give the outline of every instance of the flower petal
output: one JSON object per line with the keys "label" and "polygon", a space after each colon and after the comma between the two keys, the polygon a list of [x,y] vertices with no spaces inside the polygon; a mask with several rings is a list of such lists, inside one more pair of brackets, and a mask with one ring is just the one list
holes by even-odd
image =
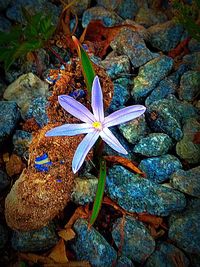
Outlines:
{"label": "flower petal", "polygon": [[87,123],[91,123],[95,121],[94,115],[83,105],[79,102],[77,101],[73,98],[67,95],[61,95],[57,97],[60,105],[68,112],[72,115],[81,120]]}
{"label": "flower petal", "polygon": [[81,123],[83,124],[65,124],[54,128],[46,132],[45,136],[73,136],[75,135],[88,133],[94,131],[94,129],[91,124],[85,123]]}
{"label": "flower petal", "polygon": [[100,133],[101,138],[112,148],[118,152],[124,154],[128,154],[128,153],[120,143],[118,140],[112,133],[108,128],[104,128]]}
{"label": "flower petal", "polygon": [[103,122],[104,118],[103,100],[103,96],[101,87],[98,76],[95,76],[92,87],[92,97],[91,104],[93,111],[94,116],[96,120],[96,121]]}
{"label": "flower petal", "polygon": [[103,127],[109,127],[117,125],[134,119],[140,116],[145,112],[146,109],[147,108],[142,105],[131,105],[133,106],[126,107],[120,110],[114,112],[105,118]]}
{"label": "flower petal", "polygon": [[86,156],[98,138],[99,136],[99,131],[93,130],[93,132],[89,133],[86,135],[78,146],[75,152],[74,157],[72,163],[72,169],[74,173],[76,173],[82,165]]}

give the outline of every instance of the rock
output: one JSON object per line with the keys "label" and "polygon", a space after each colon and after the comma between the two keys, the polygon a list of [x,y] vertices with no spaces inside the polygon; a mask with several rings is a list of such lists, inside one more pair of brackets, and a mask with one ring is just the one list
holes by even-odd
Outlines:
{"label": "rock", "polygon": [[136,23],[142,25],[147,28],[151,26],[156,24],[160,24],[166,22],[168,20],[166,15],[162,12],[158,10],[147,8],[141,7],[138,12],[135,18]]}
{"label": "rock", "polygon": [[109,57],[107,60],[107,58],[102,61],[101,64],[105,69],[107,73],[110,77],[112,79],[118,78],[119,77],[124,74],[130,73],[130,64],[129,60],[127,56],[122,55],[122,56]]}
{"label": "rock", "polygon": [[130,2],[129,0],[123,0],[119,2],[120,1],[115,0],[109,1],[111,0],[99,0],[97,1],[98,5],[102,6],[107,9],[110,10],[115,10],[115,11],[118,15],[124,19],[133,19],[137,13],[138,9],[137,1],[134,0]]}
{"label": "rock", "polygon": [[189,41],[188,45],[188,49],[191,50],[189,51],[193,53],[194,52],[200,52],[200,42],[193,38]]}
{"label": "rock", "polygon": [[189,265],[189,261],[188,259],[181,250],[176,247],[172,244],[165,242],[158,242],[157,246],[156,244],[156,249],[148,259],[144,266],[145,267],[176,267],[181,265],[181,264],[186,267],[190,266]]}
{"label": "rock", "polygon": [[10,101],[0,101],[0,119],[1,117],[0,124],[0,146],[3,144],[12,133],[14,130],[20,118],[20,113],[18,108],[16,102]]}
{"label": "rock", "polygon": [[[142,222],[137,221],[134,217],[127,216],[123,219],[121,218],[117,219],[116,223],[113,226],[112,236],[115,243],[120,250],[123,256],[125,256],[136,262],[143,263],[151,254],[154,251],[155,247],[155,242],[154,240],[147,229]],[[121,243],[121,230],[123,226],[123,239],[124,241],[122,245]]]}
{"label": "rock", "polygon": [[152,26],[149,28],[148,27],[148,31],[150,35],[149,41],[151,45],[155,48],[164,52],[168,52],[172,49],[176,47],[177,45],[181,40],[182,34],[183,36],[184,28],[180,25],[176,24],[172,21],[168,21],[161,24],[157,24]]}
{"label": "rock", "polygon": [[0,11],[5,10],[8,6],[10,4],[11,0],[0,0]]}
{"label": "rock", "polygon": [[12,242],[12,246],[15,250],[20,251],[26,252],[28,251],[33,252],[46,250],[54,246],[58,241],[58,237],[54,226],[52,223],[38,230],[34,230],[25,232],[17,231],[13,231],[13,234],[11,242]]}
{"label": "rock", "polygon": [[4,98],[8,100],[16,101],[16,102],[21,109],[21,114],[24,118],[34,98],[41,96],[47,96],[48,92],[48,84],[39,79],[37,76],[31,73],[21,75],[18,79],[8,86],[4,93]]}
{"label": "rock", "polygon": [[26,156],[25,154],[29,152],[27,151],[32,140],[32,134],[28,132],[20,130],[16,130],[15,135],[14,133],[13,138],[14,152],[16,152],[18,156],[24,157],[24,156],[28,158],[28,153]]}
{"label": "rock", "polygon": [[195,136],[195,133],[198,133],[200,130],[200,123],[195,119],[191,118],[186,121],[183,127],[184,136],[183,137],[176,145],[176,152],[178,156],[188,162],[188,163],[195,164],[200,162],[200,144],[193,141]]}
{"label": "rock", "polygon": [[189,70],[189,68],[187,64],[181,64],[176,71],[171,74],[166,78],[169,79],[178,87],[179,87],[180,83],[181,76],[187,71]]}
{"label": "rock", "polygon": [[[124,85],[124,86],[117,82],[117,80],[115,80],[114,85],[114,92],[111,103],[108,110],[109,112],[110,113],[120,109],[126,106],[125,105],[125,104],[128,100],[130,96],[130,94],[128,86]],[[123,79],[126,81],[126,78],[120,78]]]}
{"label": "rock", "polygon": [[146,123],[144,115],[139,117],[133,120],[126,123],[120,125],[119,128],[119,129],[122,134],[126,139],[129,143],[134,144],[136,144],[139,140],[147,135],[148,131],[148,127]]}
{"label": "rock", "polygon": [[179,98],[186,101],[192,101],[197,97],[199,93],[200,79],[200,72],[198,71],[187,71],[186,74],[185,72],[181,78],[179,92]]}
{"label": "rock", "polygon": [[117,259],[116,267],[126,267],[124,266],[129,267],[134,267],[135,266],[130,259],[124,256],[120,256],[118,260]]}
{"label": "rock", "polygon": [[135,145],[134,150],[135,153],[139,153],[145,156],[149,156],[150,157],[155,156],[159,156],[167,153],[168,151],[172,146],[172,141],[170,137],[166,134],[160,133],[152,133],[145,137],[143,138]]}
{"label": "rock", "polygon": [[11,22],[3,16],[0,16],[0,31],[3,32],[9,32],[11,28]]}
{"label": "rock", "polygon": [[195,52],[184,56],[183,58],[183,62],[188,65],[190,69],[195,71],[199,71],[200,59],[200,50],[199,52]]}
{"label": "rock", "polygon": [[151,93],[146,99],[145,101],[145,105],[147,106],[151,104],[156,101],[161,100],[167,97],[168,95],[173,94],[174,94],[176,90],[176,86],[174,82],[169,78],[168,77],[162,80],[161,81],[157,87],[155,87]]}
{"label": "rock", "polygon": [[4,171],[0,170],[0,192],[1,192],[7,187],[10,185],[10,180],[8,176]]}
{"label": "rock", "polygon": [[[76,14],[79,16],[81,16],[86,9],[89,8],[91,0],[84,0],[80,1],[74,1],[76,2],[72,5],[72,9],[75,13]],[[69,0],[67,0],[68,5],[70,3],[72,2]]]}
{"label": "rock", "polygon": [[169,179],[170,175],[172,174],[179,169],[183,168],[182,167],[182,165],[178,158],[172,155],[167,154],[159,157],[156,157],[144,159],[140,162],[139,167],[146,175],[148,179],[153,181],[157,183],[160,183],[165,181]]}
{"label": "rock", "polygon": [[74,186],[72,191],[71,198],[73,202],[79,205],[84,205],[94,201],[97,189],[98,180],[99,179],[94,176],[90,175],[92,176],[82,177],[78,177],[75,179]]}
{"label": "rock", "polygon": [[134,80],[134,86],[132,90],[132,95],[135,101],[137,102],[146,97],[158,84],[162,79],[166,77],[171,70],[173,66],[173,61],[172,59],[168,57],[163,55],[152,60],[145,64],[144,66],[140,67],[138,75]]}
{"label": "rock", "polygon": [[86,28],[90,21],[95,20],[100,20],[103,22],[104,26],[108,27],[116,25],[121,23],[122,22],[122,18],[121,18],[113,11],[106,10],[105,8],[98,6],[94,6],[96,7],[92,7],[84,11],[82,19],[82,24],[83,28]]}
{"label": "rock", "polygon": [[3,249],[8,240],[8,231],[6,227],[4,225],[0,224],[0,250]]}
{"label": "rock", "polygon": [[34,98],[32,102],[30,104],[27,112],[25,116],[25,119],[29,119],[33,117],[40,127],[44,127],[48,122],[47,112],[46,112],[48,104],[47,98],[44,96],[40,96],[35,98]]}
{"label": "rock", "polygon": [[171,240],[181,249],[188,253],[196,254],[200,254],[200,230],[199,226],[200,216],[199,210],[197,211],[191,211],[184,213],[171,221],[170,224],[169,231],[168,235]]}
{"label": "rock", "polygon": [[178,170],[174,173],[171,175],[170,180],[172,184],[173,187],[178,190],[189,195],[200,198],[200,166],[193,168],[186,171],[182,170]]}
{"label": "rock", "polygon": [[153,131],[165,133],[177,141],[181,139],[183,135],[181,123],[181,116],[177,110],[177,103],[174,98],[171,99],[169,98],[165,99],[164,99],[157,101],[154,102],[147,107],[146,116],[148,123],[148,124]]}
{"label": "rock", "polygon": [[117,257],[117,253],[116,252],[109,244],[99,232],[97,232],[92,226],[89,231],[88,228],[88,223],[86,220],[82,219],[78,219],[75,223],[73,227],[76,233],[76,238],[72,246],[78,260],[86,260],[90,262],[92,266],[97,267],[103,266],[106,267],[110,267]]}
{"label": "rock", "polygon": [[139,34],[139,33],[132,29],[124,26],[114,38],[110,45],[113,50],[116,51],[117,54],[122,55],[126,55],[130,60],[133,66],[134,67],[138,67],[143,65],[154,58],[158,56],[158,54],[153,53],[147,48],[145,43],[144,41]]}
{"label": "rock", "polygon": [[179,210],[183,210],[186,204],[185,198],[183,194],[173,189],[162,186],[151,181],[133,174],[121,166],[116,165],[112,169],[111,167],[107,176],[106,185],[106,190],[111,199],[117,202],[121,207],[127,211],[140,213],[141,212],[146,212],[154,215],[163,216],[167,216],[171,213]]}

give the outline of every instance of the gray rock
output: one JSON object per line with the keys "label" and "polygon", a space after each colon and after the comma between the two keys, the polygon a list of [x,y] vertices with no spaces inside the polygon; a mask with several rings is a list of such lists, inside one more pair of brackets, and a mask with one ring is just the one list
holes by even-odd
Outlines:
{"label": "gray rock", "polygon": [[148,28],[149,27],[153,25],[163,23],[167,21],[168,20],[166,15],[162,12],[154,9],[152,9],[141,7],[138,12],[135,18],[135,21],[139,24],[144,26]]}
{"label": "gray rock", "polygon": [[22,157],[25,156],[26,153],[32,140],[32,134],[28,132],[20,130],[16,130],[16,131],[13,136],[13,140],[14,150],[16,154]]}
{"label": "gray rock", "polygon": [[97,232],[92,226],[88,231],[88,223],[86,220],[82,219],[78,219],[75,223],[73,227],[77,235],[75,240],[73,243],[72,247],[76,254],[77,259],[80,260],[86,260],[90,262],[92,266],[97,267],[105,266],[106,267],[110,267],[117,257],[117,253],[116,252],[109,244],[99,232]]}
{"label": "gray rock", "polygon": [[26,74],[22,75],[19,78],[7,87],[4,93],[4,98],[8,100],[16,101],[16,102],[21,109],[21,113],[22,117],[25,117],[28,110],[34,98],[41,96],[47,96],[48,94],[48,84],[39,79],[37,76],[31,73]]}
{"label": "gray rock", "polygon": [[9,32],[11,28],[11,22],[9,20],[2,16],[0,16],[0,31],[3,32]]}
{"label": "gray rock", "polygon": [[[88,8],[89,8],[91,0],[84,0],[80,1],[75,1],[75,3],[73,3],[72,8],[72,9],[78,16],[82,15],[84,11]],[[72,2],[69,0],[67,0],[68,5],[70,3]]]}
{"label": "gray rock", "polygon": [[97,189],[98,180],[99,179],[94,176],[91,175],[90,177],[79,177],[75,178],[74,185],[71,195],[71,198],[73,202],[80,205],[84,205],[94,201]]}
{"label": "gray rock", "polygon": [[[122,218],[117,219],[116,223],[113,226],[112,236],[118,248],[120,248],[122,255],[127,257],[134,261],[141,263],[143,263],[151,254],[154,251],[155,247],[155,242],[154,240],[147,229],[142,222],[140,222],[134,218],[127,215],[124,219],[124,224]],[[122,226],[123,224],[123,244],[121,248],[121,232],[120,230]]]}
{"label": "gray rock", "polygon": [[143,138],[135,145],[134,150],[135,153],[139,153],[145,156],[150,156],[148,157],[155,156],[159,156],[167,153],[168,151],[172,146],[172,141],[170,137],[166,134],[162,133],[152,133],[145,137]]}
{"label": "gray rock", "polygon": [[181,77],[185,72],[189,70],[189,68],[187,64],[181,64],[176,71],[171,74],[166,78],[170,80],[178,87],[180,85],[180,81]]}
{"label": "gray rock", "polygon": [[113,11],[106,10],[105,8],[98,6],[94,6],[96,7],[92,7],[84,11],[82,19],[82,24],[83,28],[86,28],[90,21],[95,20],[100,20],[103,22],[104,26],[106,26],[108,27],[116,25],[122,22],[122,18],[121,18]]}
{"label": "gray rock", "polygon": [[180,87],[178,92],[179,94],[179,98],[186,101],[192,101],[197,97],[199,93],[200,81],[200,72],[198,71],[186,71],[188,72],[184,73],[182,77],[181,76]]}
{"label": "gray rock", "polygon": [[170,223],[169,231],[168,235],[171,240],[180,248],[187,252],[187,253],[198,254],[200,253],[200,230],[199,226],[200,216],[199,210],[197,211],[190,211],[178,216],[178,218],[174,219]]}
{"label": "gray rock", "polygon": [[169,179],[171,174],[172,174],[179,169],[183,168],[182,167],[182,165],[178,158],[172,155],[167,154],[159,157],[156,157],[144,159],[140,162],[139,167],[146,175],[148,179],[153,181],[157,183],[160,183],[165,181]]}
{"label": "gray rock", "polygon": [[9,4],[11,1],[12,0],[0,0],[0,11],[1,11],[7,8]]}
{"label": "gray rock", "polygon": [[176,247],[172,244],[165,242],[158,242],[156,249],[153,253],[147,260],[147,261],[144,266],[145,267],[177,267],[181,265],[181,263],[184,267],[188,267],[189,265],[189,261],[188,259],[181,250]]}
{"label": "gray rock", "polygon": [[20,251],[24,251],[24,252],[28,251],[33,252],[38,251],[42,251],[50,248],[55,245],[58,241],[58,237],[56,233],[54,225],[51,222],[50,224],[38,230],[33,230],[25,232],[15,231],[13,231],[13,234],[11,242],[12,242],[12,246],[15,250]]}
{"label": "gray rock", "polygon": [[10,101],[0,101],[0,146],[3,144],[12,133],[14,130],[20,118],[20,113],[17,105],[16,102]]}
{"label": "gray rock", "polygon": [[200,42],[193,38],[189,41],[188,46],[188,47],[190,51],[190,52],[194,53],[192,52],[200,52]]}
{"label": "gray rock", "polygon": [[195,118],[191,118],[186,121],[183,127],[184,136],[183,137],[176,145],[176,152],[178,156],[188,162],[188,163],[195,164],[200,162],[200,144],[194,142],[195,133],[198,133],[200,130],[200,124]]}
{"label": "gray rock", "polygon": [[132,90],[132,95],[136,102],[137,102],[144,98],[157,86],[160,81],[168,75],[171,70],[173,66],[173,60],[170,58],[166,56],[161,56],[152,60],[144,65],[144,66],[140,67],[138,75],[134,80],[134,86]]}
{"label": "gray rock", "polygon": [[116,266],[117,267],[134,267],[135,266],[130,259],[124,256],[120,256],[117,261]]}
{"label": "gray rock", "polygon": [[33,100],[30,104],[27,112],[25,115],[25,119],[28,119],[34,117],[36,121],[40,127],[41,127],[45,126],[48,122],[48,117],[46,112],[48,104],[47,98],[44,96],[40,96],[42,97],[37,97],[33,99]]}
{"label": "gray rock", "polygon": [[172,49],[176,47],[177,45],[181,40],[182,35],[184,31],[184,28],[180,25],[176,24],[172,21],[168,21],[161,24],[157,24],[152,26],[148,29],[148,31],[150,35],[150,40],[149,38],[150,43],[153,47],[158,49],[164,52],[168,52]]}
{"label": "gray rock", "polygon": [[186,171],[182,170],[179,170],[172,174],[170,178],[170,180],[172,184],[173,187],[178,190],[189,195],[200,198],[200,166],[196,167]]}
{"label": "gray rock", "polygon": [[130,60],[133,66],[134,67],[138,67],[143,65],[154,58],[158,56],[158,54],[153,53],[147,48],[145,43],[144,41],[139,34],[139,33],[127,27],[123,27],[115,37],[111,43],[110,44],[110,45],[114,51],[116,51],[117,54],[122,55],[126,55]]}
{"label": "gray rock", "polygon": [[200,61],[200,51],[198,52],[194,52],[190,54],[184,56],[183,59],[183,63],[187,64],[191,70],[198,71],[199,71]]}
{"label": "gray rock", "polygon": [[173,212],[183,209],[187,203],[183,194],[171,188],[168,188],[161,185],[155,183],[147,179],[139,177],[124,168],[117,165],[110,169],[107,177],[106,184],[106,190],[109,196],[121,206],[121,207],[130,212],[146,212],[154,215],[163,216],[167,216]]}
{"label": "gray rock", "polygon": [[139,140],[147,135],[148,131],[148,127],[146,123],[144,115],[139,117],[131,121],[120,125],[119,128],[119,129],[122,134],[126,139],[129,143],[134,144],[136,144]]}
{"label": "gray rock", "polygon": [[10,180],[8,176],[4,171],[0,170],[0,192],[4,190],[5,188],[9,186],[10,182]]}
{"label": "gray rock", "polygon": [[0,224],[0,249],[3,249],[8,240],[8,231],[6,227],[4,225]]}
{"label": "gray rock", "polygon": [[129,60],[127,56],[122,55],[122,56],[109,57],[107,60],[107,58],[102,61],[101,64],[105,69],[107,73],[110,77],[112,79],[117,78],[123,75],[124,74],[130,73],[130,64]]}
{"label": "gray rock", "polygon": [[180,141],[183,136],[183,135],[181,123],[181,116],[177,108],[178,103],[174,97],[172,98],[168,98],[153,102],[152,104],[147,107],[146,116],[148,123],[148,124],[153,131],[158,132],[162,132],[167,134],[171,137],[178,141],[179,139]]}

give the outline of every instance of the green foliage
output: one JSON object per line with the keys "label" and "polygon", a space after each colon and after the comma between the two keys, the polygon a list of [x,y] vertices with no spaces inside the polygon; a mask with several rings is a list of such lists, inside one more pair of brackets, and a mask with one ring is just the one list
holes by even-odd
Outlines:
{"label": "green foliage", "polygon": [[188,31],[189,35],[198,41],[200,41],[200,27],[196,22],[197,18],[198,20],[200,5],[200,0],[193,0],[191,5],[186,4],[181,1],[177,0],[173,0],[172,5],[174,11],[175,17],[175,21],[183,25],[184,28]]}
{"label": "green foliage", "polygon": [[7,71],[15,60],[20,57],[25,55],[29,52],[34,51],[44,46],[46,42],[52,35],[55,30],[55,26],[52,25],[52,17],[48,15],[45,15],[41,12],[33,16],[32,16],[25,10],[23,10],[24,17],[26,20],[26,24],[22,25],[14,26],[9,33],[0,32],[0,61],[4,62],[4,67],[6,71]]}

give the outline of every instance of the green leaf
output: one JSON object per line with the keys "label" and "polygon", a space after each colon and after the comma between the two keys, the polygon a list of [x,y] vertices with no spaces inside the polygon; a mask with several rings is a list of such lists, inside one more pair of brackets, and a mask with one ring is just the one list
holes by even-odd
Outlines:
{"label": "green leaf", "polygon": [[16,41],[17,39],[18,43],[21,35],[22,29],[22,27],[16,26],[14,27],[13,27],[11,31],[9,33],[1,32],[0,33],[0,45],[3,46],[9,46],[12,41]]}
{"label": "green leaf", "polygon": [[103,197],[105,184],[106,178],[106,161],[103,159],[101,159],[100,162],[100,171],[98,183],[97,190],[94,203],[93,206],[92,214],[89,223],[89,227],[94,224],[95,221],[98,215],[100,210]]}
{"label": "green leaf", "polygon": [[95,77],[95,73],[94,69],[92,65],[92,63],[88,55],[84,49],[81,45],[77,38],[74,36],[72,36],[72,38],[75,44],[77,51],[78,55],[80,59],[82,70],[86,85],[87,86],[88,94],[91,95],[91,93],[93,81]]}

